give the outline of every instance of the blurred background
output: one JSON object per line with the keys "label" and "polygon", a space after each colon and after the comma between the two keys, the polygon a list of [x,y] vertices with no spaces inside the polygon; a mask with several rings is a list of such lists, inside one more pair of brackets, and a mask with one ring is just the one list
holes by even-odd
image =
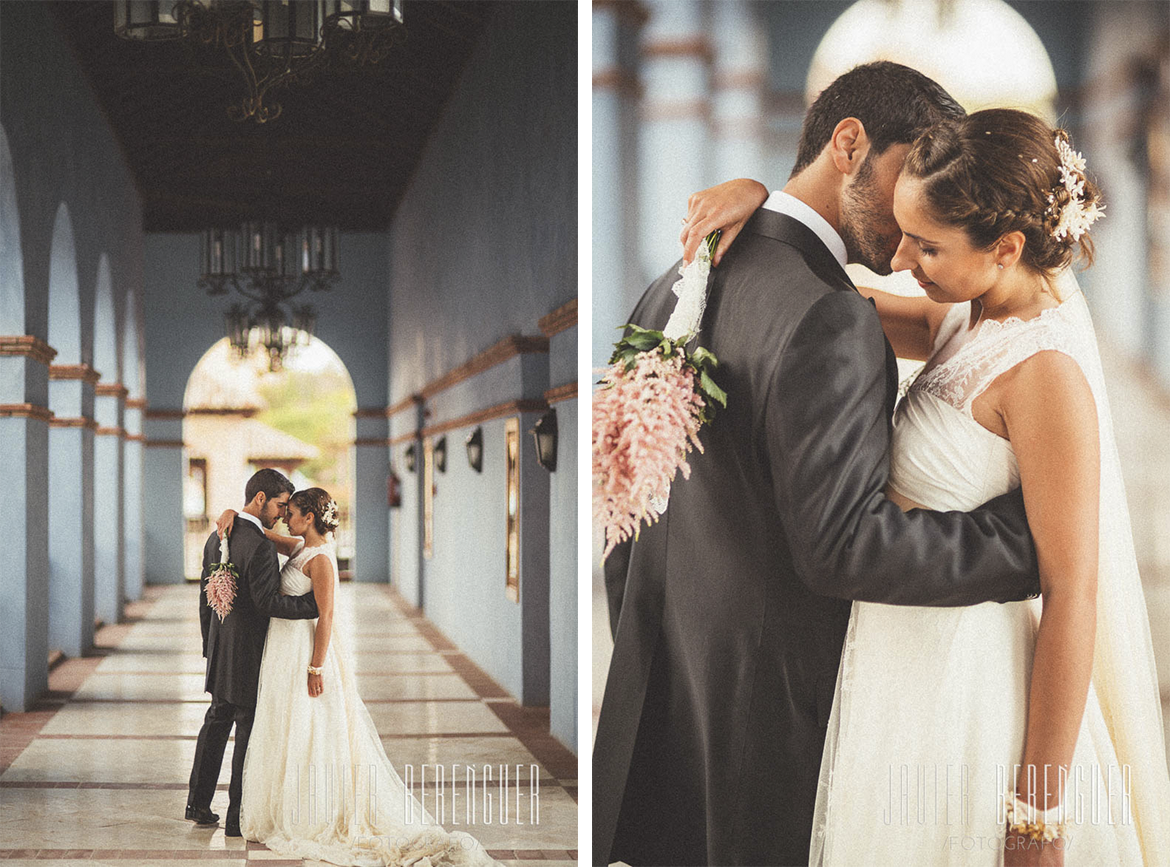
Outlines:
{"label": "blurred background", "polygon": [[[1080,277],[1098,329],[1158,663],[1163,716],[1170,745],[1170,455],[1163,444],[1170,427],[1170,3],[1160,0],[790,0],[657,0],[653,2],[593,1],[593,367],[605,366],[614,340],[644,288],[681,255],[678,234],[689,194],[731,177],[753,177],[775,190],[783,186],[794,162],[804,110],[829,81],[858,64],[883,58],[913,66],[937,80],[970,111],[997,105],[1028,109],[1068,129],[1104,193],[1108,217],[1094,227],[1097,263]],[[595,727],[612,645],[600,569],[593,574],[593,706]],[[910,292],[896,275],[884,279],[850,265],[855,282]],[[601,556],[595,537],[593,563]]]}

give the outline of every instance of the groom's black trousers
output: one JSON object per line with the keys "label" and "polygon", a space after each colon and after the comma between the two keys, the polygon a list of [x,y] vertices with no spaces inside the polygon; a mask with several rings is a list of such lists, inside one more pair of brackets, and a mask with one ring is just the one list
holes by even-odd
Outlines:
{"label": "groom's black trousers", "polygon": [[256,708],[235,704],[213,697],[198,736],[193,766],[189,784],[188,806],[209,808],[216,788],[226,745],[233,723],[236,728],[229,792],[229,805],[226,820],[239,821],[243,765]]}

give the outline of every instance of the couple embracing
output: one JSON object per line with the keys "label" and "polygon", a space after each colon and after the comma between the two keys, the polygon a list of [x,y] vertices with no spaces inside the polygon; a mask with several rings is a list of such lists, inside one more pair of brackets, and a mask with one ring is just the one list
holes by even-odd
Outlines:
{"label": "couple embracing", "polygon": [[[226,510],[205,545],[200,600],[203,653],[207,660],[206,689],[213,697],[198,737],[185,816],[200,825],[215,825],[220,817],[210,810],[229,733],[236,728],[224,835],[255,840],[284,855],[344,865],[411,865],[415,867],[486,867],[495,863],[476,840],[464,832],[445,832],[417,802],[388,759],[375,726],[357,690],[353,661],[346,644],[347,631],[335,615],[339,573],[332,533],[338,526],[337,503],[320,487],[297,491],[283,474],[268,468],[257,471],[247,483],[243,511]],[[237,572],[235,593],[225,607],[222,594],[207,594],[208,579],[221,561],[221,540],[227,540],[229,557]],[[293,537],[275,533],[272,527],[283,517]],[[277,553],[289,558],[280,568]]]}
{"label": "couple embracing", "polygon": [[[1093,328],[1070,265],[1077,252],[1092,260],[1088,228],[1100,213],[1099,195],[1064,132],[1029,114],[1004,108],[967,115],[939,85],[908,67],[880,61],[847,72],[820,94],[805,118],[795,169],[783,190],[771,193],[754,182],[731,182],[693,196],[682,240],[690,257],[708,232],[723,228],[701,331],[703,346],[720,358],[720,384],[729,396],[658,522],[609,556],[605,568],[614,648],[593,751],[595,864],[915,865],[1159,865],[1170,863],[1170,790],[1152,646]],[[880,274],[909,269],[927,296],[908,299],[854,286],[843,266],[860,263]],[[661,330],[674,306],[674,268],[645,293],[631,321]],[[895,356],[926,362],[900,402]]]}

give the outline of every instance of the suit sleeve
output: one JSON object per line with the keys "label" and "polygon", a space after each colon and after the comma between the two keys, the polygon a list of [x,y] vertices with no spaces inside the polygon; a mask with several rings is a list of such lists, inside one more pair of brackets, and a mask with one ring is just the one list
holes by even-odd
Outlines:
{"label": "suit sleeve", "polygon": [[885,399],[885,343],[873,309],[855,292],[834,292],[815,302],[796,329],[770,381],[762,422],[777,504],[797,572],[810,589],[822,595],[880,603],[933,606],[964,606],[989,601],[1015,601],[1040,592],[1036,557],[1019,490],[970,512],[904,511],[884,496],[889,470],[890,427]]}
{"label": "suit sleeve", "polygon": [[297,597],[280,594],[279,566],[275,546],[266,540],[257,545],[248,563],[249,579],[246,583],[255,608],[266,616],[292,620],[317,618],[318,611],[312,591]]}
{"label": "suit sleeve", "polygon": [[206,659],[212,612],[207,600],[206,589],[208,578],[213,563],[211,559],[210,542],[205,545],[200,583],[199,606],[199,615],[202,640],[202,654]]}

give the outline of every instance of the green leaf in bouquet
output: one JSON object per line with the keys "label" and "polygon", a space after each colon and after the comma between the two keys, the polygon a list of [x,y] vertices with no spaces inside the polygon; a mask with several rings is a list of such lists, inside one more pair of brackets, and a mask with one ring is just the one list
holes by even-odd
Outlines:
{"label": "green leaf in bouquet", "polygon": [[727,405],[727,393],[717,385],[705,369],[700,372],[700,386],[703,393],[718,403],[725,409]]}
{"label": "green leaf in bouquet", "polygon": [[718,367],[718,360],[715,355],[703,347],[699,346],[691,353],[691,360],[697,368],[701,370],[707,368],[714,369]]}

